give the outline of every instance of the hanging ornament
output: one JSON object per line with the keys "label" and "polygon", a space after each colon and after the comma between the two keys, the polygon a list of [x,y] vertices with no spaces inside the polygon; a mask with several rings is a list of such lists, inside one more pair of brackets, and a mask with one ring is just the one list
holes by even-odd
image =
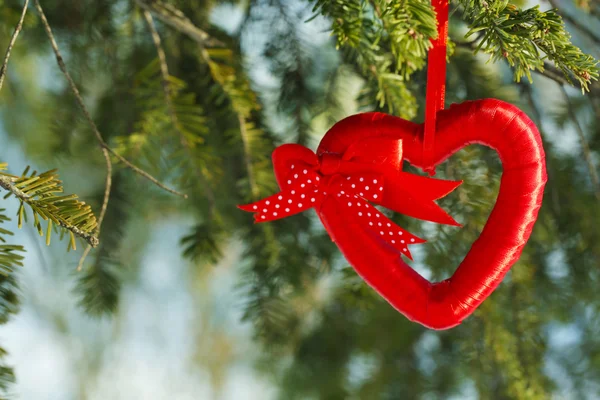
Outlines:
{"label": "hanging ornament", "polygon": [[[381,113],[365,113],[351,116],[335,124],[324,136],[316,153],[300,145],[288,144],[278,147],[273,154],[274,173],[282,191],[267,198],[239,208],[255,213],[255,221],[259,223],[283,218],[314,208],[326,229],[345,257],[361,277],[395,308],[411,320],[433,329],[447,329],[457,325],[474,311],[493,291],[519,257],[532,231],[542,200],[546,178],[545,157],[540,135],[533,122],[517,107],[495,99],[467,101],[444,110],[448,0],[433,0],[438,20],[438,38],[434,40],[428,58],[428,80],[425,124],[418,124]],[[408,216],[441,224],[460,225],[434,202],[454,190],[462,182],[440,180],[402,172],[403,159],[433,175],[436,166],[469,144],[482,144],[492,148],[499,154],[503,170],[498,198],[483,231],[453,275],[442,282],[430,283],[403,261],[402,255],[411,260],[410,246],[426,241],[399,227],[372,205],[378,205]]]}

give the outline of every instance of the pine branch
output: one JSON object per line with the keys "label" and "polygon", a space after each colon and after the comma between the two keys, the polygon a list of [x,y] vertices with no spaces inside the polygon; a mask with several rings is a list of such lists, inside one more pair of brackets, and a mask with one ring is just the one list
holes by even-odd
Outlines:
{"label": "pine branch", "polygon": [[136,4],[146,11],[154,14],[159,19],[176,30],[182,32],[203,47],[208,46],[223,46],[223,43],[216,39],[211,37],[208,33],[199,28],[191,21],[186,17],[184,13],[172,5],[158,0],[135,0]]}
{"label": "pine branch", "polygon": [[84,266],[77,275],[77,283],[75,290],[79,297],[79,304],[91,315],[96,316],[107,315],[113,312],[118,307],[122,277],[121,272],[127,268],[120,261],[120,252],[125,250],[124,243],[130,214],[133,204],[129,201],[131,194],[127,187],[125,175],[122,171],[115,173],[110,204],[105,216],[104,227],[100,237],[100,243],[94,254],[95,260],[89,265]]}
{"label": "pine branch", "polygon": [[242,140],[244,152],[244,160],[247,172],[252,195],[256,198],[259,196],[259,190],[254,177],[255,175],[253,165],[253,161],[251,156],[250,141],[248,133],[247,124],[246,120],[243,114],[238,113],[238,120],[240,132],[240,136]]}
{"label": "pine branch", "polygon": [[[545,60],[542,69],[534,70],[533,69],[533,73],[543,76],[554,81],[559,84],[568,84],[572,81],[565,78],[564,74],[551,64]],[[470,42],[454,41],[456,47],[463,48],[467,49],[471,51],[475,51],[479,46],[479,40],[475,40]],[[567,76],[573,77],[571,73]]]}
{"label": "pine branch", "polygon": [[224,233],[220,224],[213,220],[206,223],[200,223],[193,227],[190,232],[180,240],[180,245],[184,247],[183,255],[195,262],[204,261],[214,265],[223,257],[223,253]]}
{"label": "pine branch", "polygon": [[202,172],[198,167],[194,161],[195,157],[193,156],[191,146],[182,128],[173,103],[172,94],[172,89],[169,80],[170,76],[165,52],[162,46],[160,35],[156,29],[151,13],[145,9],[143,14],[149,28],[153,42],[157,52],[160,67],[161,77],[161,81],[168,113],[171,120],[172,124],[179,136],[180,142],[186,153],[187,157],[192,165],[196,177],[202,185],[210,205],[210,213],[216,208],[216,200],[215,195],[208,181]]}
{"label": "pine branch", "polygon": [[[1,227],[2,224],[11,220],[3,213],[5,209],[0,209],[0,324],[4,324],[8,322],[9,318],[18,311],[20,303],[17,283],[13,271],[16,266],[23,266],[23,262],[25,249],[19,245],[6,244],[6,235],[14,235],[10,231]],[[5,394],[10,385],[15,382],[13,370],[5,365],[0,365],[0,399]],[[0,348],[0,359],[5,357],[7,354],[3,348]]]}
{"label": "pine branch", "polygon": [[256,109],[256,100],[248,81],[243,77],[237,76],[236,71],[229,67],[214,61],[212,55],[216,50],[221,58],[231,58],[231,51],[226,49],[208,50],[205,46],[217,46],[224,47],[223,43],[213,38],[190,21],[182,11],[171,5],[158,0],[136,0],[136,4],[146,11],[151,12],[159,19],[176,30],[186,35],[199,44],[201,57],[208,65],[213,79],[220,84],[229,97],[239,122],[240,136],[241,134],[251,191],[255,197],[259,190],[255,182],[253,167],[254,162],[249,152],[251,141],[247,126],[251,111]]}
{"label": "pine branch", "polygon": [[[5,236],[8,235],[13,236],[12,232],[1,227],[0,228],[0,280],[5,279],[16,266],[23,266],[23,261],[24,257],[21,253],[25,252],[24,247],[19,245],[12,245],[6,244],[6,240]],[[4,213],[5,209],[0,209],[0,224],[10,221],[10,219]],[[6,322],[4,317],[8,314],[4,309],[0,314],[0,323]]]}
{"label": "pine branch", "polygon": [[505,58],[514,69],[514,75],[517,82],[524,76],[531,80],[530,70],[543,70],[545,59],[551,60],[568,79],[571,72],[581,86],[582,90],[589,90],[589,85],[598,78],[598,61],[591,56],[583,53],[580,49],[572,44],[568,33],[560,16],[553,9],[542,13],[537,6],[527,9],[521,9],[503,0],[455,0],[464,9],[464,16],[470,23],[470,30],[465,37],[481,32],[486,33],[477,46],[476,51],[481,50],[490,55],[493,62]]}
{"label": "pine branch", "polygon": [[90,126],[101,148],[109,152],[134,172],[150,181],[155,185],[166,191],[184,198],[188,196],[166,186],[145,171],[137,167],[107,145],[92,118],[75,83],[69,73],[67,69],[49,24],[41,6],[39,0],[35,0],[35,5],[40,15],[41,20],[55,54],[59,67],[65,76],[74,95],[78,104]]}
{"label": "pine branch", "polygon": [[264,132],[251,122],[253,112],[260,108],[256,95],[252,89],[249,80],[244,73],[240,72],[241,66],[235,64],[233,51],[222,49],[211,49],[201,48],[200,53],[203,60],[208,66],[213,80],[218,83],[231,102],[231,107],[237,119],[244,157],[244,161],[248,178],[251,198],[257,198],[260,194],[261,189],[256,181],[255,165],[261,160],[257,157],[252,154],[260,154],[267,150],[261,148],[264,141]]}
{"label": "pine branch", "polygon": [[297,144],[306,145],[310,137],[310,121],[312,117],[311,107],[316,103],[315,91],[310,88],[309,80],[315,68],[311,59],[307,53],[311,50],[311,44],[303,41],[303,36],[299,29],[298,24],[302,24],[302,12],[292,12],[283,0],[277,0],[270,3],[276,10],[265,23],[275,26],[266,45],[265,53],[270,59],[270,69],[274,76],[280,82],[276,97],[278,111],[282,112],[292,120],[290,130],[295,131],[296,135],[293,139]]}
{"label": "pine branch", "polygon": [[96,252],[96,258],[94,263],[84,269],[82,261],[78,267],[79,274],[75,291],[80,297],[79,303],[90,315],[99,316],[112,313],[117,308],[120,288],[120,282],[118,274],[119,265],[115,260],[112,251],[118,249],[123,239],[123,232],[125,221],[122,204],[119,199],[122,194],[122,185],[119,185],[118,174],[115,178],[114,199],[110,204],[112,213],[116,213],[118,217],[112,216],[107,221],[109,234],[103,234],[101,243]]}
{"label": "pine branch", "polygon": [[8,191],[6,198],[12,195],[21,200],[18,214],[20,228],[24,219],[28,218],[24,207],[25,203],[31,209],[34,219],[34,224],[41,237],[44,233],[39,218],[48,222],[46,232],[46,243],[50,243],[51,233],[54,225],[70,232],[71,239],[70,246],[75,249],[75,236],[79,237],[93,247],[98,246],[98,239],[95,234],[98,224],[96,218],[92,212],[91,207],[83,202],[78,201],[76,195],[56,195],[63,192],[62,182],[58,178],[55,170],[48,171],[38,175],[35,171],[28,175],[29,166],[20,177],[1,172],[7,164],[0,164],[0,187]]}
{"label": "pine branch", "polygon": [[375,83],[377,87],[375,96],[380,108],[387,104],[388,112],[395,113],[407,119],[412,119],[416,114],[417,108],[416,99],[407,87],[407,83],[413,73],[423,68],[425,64],[426,53],[430,46],[430,39],[437,34],[435,18],[430,2],[422,0],[405,0],[394,2],[379,0],[364,1],[360,0],[343,1],[313,0],[315,4],[313,11],[331,19],[333,33],[336,37],[337,47],[349,49],[349,54],[354,58],[353,63],[360,65],[360,72],[369,84]]}
{"label": "pine branch", "polygon": [[10,40],[5,56],[2,66],[0,68],[0,90],[2,89],[3,83],[7,72],[8,64],[10,57],[12,49],[15,43],[18,36],[22,29],[24,19],[28,8],[29,0],[25,0],[21,16],[17,25]]}
{"label": "pine branch", "polygon": [[[561,17],[570,24],[572,25],[581,32],[588,36],[596,45],[600,46],[600,36],[585,25],[575,19],[575,18],[564,12],[560,12]],[[552,7],[558,11],[561,10],[557,0],[547,0]]]}
{"label": "pine branch", "polygon": [[579,138],[583,153],[584,159],[586,163],[596,198],[600,201],[600,179],[596,170],[593,160],[590,148],[585,137],[585,134],[579,122],[572,103],[568,94],[563,85],[559,85],[564,98],[568,113],[574,126]]}

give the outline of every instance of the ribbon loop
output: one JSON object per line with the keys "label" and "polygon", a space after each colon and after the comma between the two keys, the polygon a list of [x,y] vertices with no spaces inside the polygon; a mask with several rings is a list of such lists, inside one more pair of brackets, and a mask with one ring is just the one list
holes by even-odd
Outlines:
{"label": "ribbon loop", "polygon": [[341,159],[339,156],[332,154],[323,154],[320,159],[320,170],[323,175],[332,175],[337,174],[339,170],[341,165]]}

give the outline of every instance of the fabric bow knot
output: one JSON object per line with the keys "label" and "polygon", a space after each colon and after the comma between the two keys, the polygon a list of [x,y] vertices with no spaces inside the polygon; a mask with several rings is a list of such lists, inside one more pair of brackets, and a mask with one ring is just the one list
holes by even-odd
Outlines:
{"label": "fabric bow knot", "polygon": [[418,218],[446,224],[459,225],[433,201],[452,191],[462,182],[444,181],[402,172],[402,140],[378,138],[363,140],[350,146],[343,154],[322,153],[318,156],[310,150],[300,145],[288,144],[278,147],[273,154],[275,172],[281,191],[262,200],[238,207],[244,211],[255,212],[255,223],[272,221],[296,214],[314,207],[318,213],[324,201],[335,201],[337,208],[359,227],[372,233],[374,239],[388,244],[412,260],[408,245],[426,242],[398,226],[371,204],[372,203]]}

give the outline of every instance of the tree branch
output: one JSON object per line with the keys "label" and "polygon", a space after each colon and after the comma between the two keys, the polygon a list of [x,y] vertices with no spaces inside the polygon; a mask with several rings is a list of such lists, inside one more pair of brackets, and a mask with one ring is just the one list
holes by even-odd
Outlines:
{"label": "tree branch", "polygon": [[[545,77],[554,81],[559,84],[571,84],[565,77],[565,75],[557,68],[547,61],[544,61],[544,72],[536,69],[531,71],[537,74]],[[457,48],[462,48],[467,49],[473,51],[477,48],[477,44],[478,40],[468,42],[455,42]]]}
{"label": "tree branch", "polygon": [[12,49],[20,32],[22,29],[24,19],[28,8],[29,0],[25,0],[24,6],[19,21],[11,38],[8,46],[2,66],[0,68],[0,90],[2,89],[3,83],[7,72],[8,64],[10,57]]}
{"label": "tree branch", "polygon": [[600,202],[600,181],[593,162],[590,148],[585,137],[584,131],[578,121],[575,111],[568,95],[563,85],[559,85],[564,97],[568,112],[578,134],[584,157],[594,189],[595,196]]}
{"label": "tree branch", "polygon": [[104,140],[85,105],[80,93],[75,83],[69,73],[64,62],[49,24],[41,6],[39,0],[35,0],[35,5],[40,15],[42,23],[49,39],[57,60],[59,67],[65,76],[76,99],[78,104],[90,126],[100,146],[114,156],[137,174],[142,176],[164,190],[187,199],[188,196],[166,186],[148,173],[133,164],[112,149],[108,145]]}
{"label": "tree branch", "polygon": [[595,44],[600,46],[600,37],[596,33],[586,26],[582,24],[573,17],[566,13],[562,12],[557,0],[547,0],[550,5],[558,11],[559,11],[560,15],[563,19],[565,21],[572,25],[581,32],[588,36]]}
{"label": "tree branch", "polygon": [[196,176],[205,189],[206,195],[210,205],[210,211],[214,210],[216,203],[215,195],[209,185],[206,178],[199,169],[195,163],[190,144],[183,131],[176,113],[172,98],[171,89],[169,82],[169,71],[165,52],[162,46],[160,35],[156,29],[152,15],[149,11],[144,10],[143,14],[146,20],[158,56],[161,74],[161,80],[168,112],[172,123],[179,136],[181,144],[185,150],[190,162],[194,167],[194,171]]}
{"label": "tree branch", "polygon": [[[105,217],[107,211],[110,194],[112,186],[112,163],[108,151],[104,148],[102,148],[103,155],[105,159],[107,172],[106,173],[105,189],[101,209],[98,220],[95,234],[99,239],[100,235],[101,226]],[[77,267],[77,271],[81,271],[84,263],[91,250],[93,246],[88,245],[82,254]]]}
{"label": "tree branch", "polygon": [[8,176],[0,175],[0,187],[1,187],[8,191],[12,193],[18,198],[23,201],[28,201],[31,197],[25,193],[17,187],[14,185],[14,181]]}
{"label": "tree branch", "polygon": [[[205,46],[224,46],[224,44],[196,26],[185,15],[185,14],[175,7],[159,0],[134,0],[138,5],[147,12],[155,14],[157,18],[173,28],[185,34],[200,45],[200,50],[201,58],[208,64],[211,69],[212,60]],[[249,153],[249,144],[247,136],[246,119],[244,115],[236,110],[245,153],[245,161],[252,193],[256,195],[258,189],[253,176],[252,164]],[[160,45],[160,38],[157,33],[152,35],[159,54],[159,59],[161,62],[161,72],[164,80],[165,70],[168,78],[168,71],[166,61],[164,54]],[[155,31],[152,20],[149,20],[149,26]],[[167,87],[166,89],[167,97],[171,97]],[[216,79],[223,87],[223,82]],[[163,54],[163,59],[161,59],[161,51]]]}
{"label": "tree branch", "polygon": [[[24,203],[32,207],[35,207],[36,201],[32,196],[28,195],[15,185],[15,179],[5,175],[0,175],[0,187],[8,191]],[[77,236],[85,240],[92,247],[96,247],[99,242],[97,237],[94,232],[86,232],[74,225],[59,220],[58,225],[70,231]]]}
{"label": "tree branch", "polygon": [[252,196],[258,196],[259,190],[255,180],[250,151],[250,147],[248,137],[248,132],[246,126],[246,119],[241,113],[237,113],[238,117],[238,121],[240,129],[240,133],[243,145],[244,151],[244,159],[248,175],[249,183],[251,190]]}
{"label": "tree branch", "polygon": [[175,7],[159,0],[135,0],[136,4],[146,11],[155,14],[156,17],[165,23],[178,31],[182,32],[195,41],[202,47],[209,46],[223,46],[223,43],[216,39],[211,37],[209,34],[196,26],[185,15],[185,14]]}

